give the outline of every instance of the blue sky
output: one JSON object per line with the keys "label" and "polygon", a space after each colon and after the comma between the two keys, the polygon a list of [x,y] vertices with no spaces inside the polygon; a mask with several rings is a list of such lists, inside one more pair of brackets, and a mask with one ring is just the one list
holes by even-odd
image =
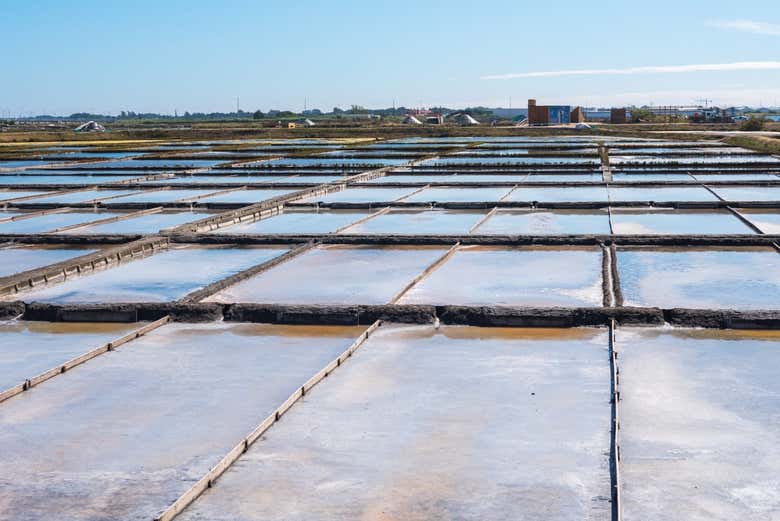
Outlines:
{"label": "blue sky", "polygon": [[388,106],[474,105],[525,106],[527,98],[534,97],[541,103],[600,105],[690,103],[706,97],[718,104],[780,104],[780,1],[726,1],[587,2],[579,1],[424,1],[267,1],[137,0],[133,2],[2,0],[0,70],[0,116],[44,113],[65,114],[77,111],[116,113],[122,110],[170,112],[234,110],[237,95],[244,110],[302,109],[306,98],[309,107]]}

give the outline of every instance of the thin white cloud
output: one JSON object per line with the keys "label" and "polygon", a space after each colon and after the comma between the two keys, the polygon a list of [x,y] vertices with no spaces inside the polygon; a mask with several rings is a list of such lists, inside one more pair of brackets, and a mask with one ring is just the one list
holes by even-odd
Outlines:
{"label": "thin white cloud", "polygon": [[780,61],[754,61],[752,62],[743,62],[712,64],[679,65],[667,66],[649,66],[624,68],[567,70],[534,72],[512,73],[482,76],[481,80],[501,80],[523,78],[592,75],[621,75],[654,74],[684,73],[695,72],[728,71],[765,70],[780,69]]}
{"label": "thin white cloud", "polygon": [[780,99],[780,87],[755,89],[737,85],[728,85],[723,88],[707,88],[684,90],[661,90],[583,94],[579,92],[573,93],[565,99],[570,103],[588,106],[598,106],[643,105],[647,104],[662,105],[675,105],[698,104],[700,99],[706,98],[714,101],[716,106],[767,105],[776,105]]}
{"label": "thin white cloud", "polygon": [[706,22],[706,25],[721,29],[734,30],[756,34],[780,36],[780,25],[750,20],[711,20]]}
{"label": "thin white cloud", "polygon": [[[749,105],[780,106],[780,87],[751,88],[742,84],[734,83],[710,88],[704,87],[695,89],[627,91],[596,91],[583,93],[576,85],[557,92],[544,102],[554,104],[609,107],[635,105],[694,105],[702,103],[698,100],[705,98],[713,100],[714,105],[722,107]],[[495,107],[508,107],[508,97],[486,96],[468,99],[460,98],[440,99],[425,106],[470,107],[478,106]],[[512,95],[514,108],[525,108],[527,98],[534,98],[534,92],[518,92]],[[405,106],[416,106],[416,104],[408,104]]]}

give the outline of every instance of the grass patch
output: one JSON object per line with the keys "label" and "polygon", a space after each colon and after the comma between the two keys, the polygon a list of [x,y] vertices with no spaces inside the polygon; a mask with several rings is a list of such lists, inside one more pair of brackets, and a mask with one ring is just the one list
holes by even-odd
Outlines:
{"label": "grass patch", "polygon": [[780,139],[764,136],[733,136],[725,140],[730,145],[740,147],[767,154],[772,154],[776,155],[780,154]]}

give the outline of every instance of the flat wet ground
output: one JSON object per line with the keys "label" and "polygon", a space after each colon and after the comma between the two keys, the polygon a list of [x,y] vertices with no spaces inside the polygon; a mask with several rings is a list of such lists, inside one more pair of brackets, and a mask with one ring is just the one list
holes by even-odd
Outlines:
{"label": "flat wet ground", "polygon": [[86,164],[78,168],[97,168],[106,169],[117,168],[130,169],[134,168],[139,169],[150,169],[175,168],[179,169],[198,168],[208,168],[227,161],[223,160],[182,159],[137,159],[135,160],[126,160],[110,161]]}
{"label": "flat wet ground", "polygon": [[0,190],[0,201],[4,201],[9,200],[38,195],[41,195],[52,192],[53,190],[40,191],[22,190]]}
{"label": "flat wet ground", "polygon": [[606,331],[591,329],[561,330],[532,330],[388,325],[380,328],[354,356],[271,428],[211,489],[184,512],[182,519],[236,520],[343,519],[386,520],[474,519],[489,520],[521,519],[606,520],[610,517],[609,448],[609,363]]}
{"label": "flat wet ground", "polygon": [[412,288],[402,299],[400,303],[413,304],[494,305],[554,307],[581,306],[602,306],[601,253],[598,248],[522,248],[510,249],[466,246],[461,248],[445,263]]}
{"label": "flat wet ground", "polygon": [[697,180],[705,184],[709,181],[733,181],[737,182],[742,181],[776,181],[780,180],[780,177],[774,174],[762,173],[735,173],[713,174],[700,174],[694,174]]}
{"label": "flat wet ground", "polygon": [[744,208],[739,210],[739,212],[746,217],[764,233],[769,234],[780,234],[780,209],[776,210],[766,209],[768,210],[756,209],[750,209]]}
{"label": "flat wet ground", "polygon": [[341,233],[352,234],[396,234],[423,235],[456,234],[464,235],[468,233],[470,228],[486,215],[485,211],[478,212],[443,210],[418,211],[412,210],[391,210],[391,211],[378,216],[346,229]]}
{"label": "flat wet ground", "polygon": [[600,186],[568,187],[527,187],[521,186],[516,189],[507,197],[506,201],[530,201],[557,202],[591,202],[589,201],[601,202],[607,200],[607,192],[605,188]]}
{"label": "flat wet ground", "polygon": [[711,188],[725,200],[730,201],[780,201],[780,187],[768,186],[738,187],[726,186],[715,186]]}
{"label": "flat wet ground", "polygon": [[86,249],[74,247],[66,248],[57,248],[26,246],[17,246],[19,247],[6,248],[0,249],[0,277],[3,277],[53,264],[74,258],[94,252],[96,249]]}
{"label": "flat wet ground", "polygon": [[623,518],[627,521],[652,519],[660,521],[769,520],[780,510],[777,470],[780,466],[780,422],[777,411],[780,388],[775,369],[780,363],[780,334],[776,331],[751,331],[619,329],[616,336],[621,378],[621,467]]}
{"label": "flat wet ground", "polygon": [[589,173],[555,174],[532,173],[524,182],[548,182],[552,183],[563,182],[598,182],[602,181],[602,177],[601,173]]}
{"label": "flat wet ground", "polygon": [[88,234],[151,234],[156,233],[161,230],[178,226],[201,219],[213,216],[214,214],[184,211],[178,212],[172,212],[164,211],[125,219],[98,225],[77,228],[65,233]]}
{"label": "flat wet ground", "polygon": [[636,209],[612,208],[611,215],[614,234],[633,235],[653,235],[686,234],[695,235],[718,234],[726,235],[733,234],[755,234],[752,229],[727,210],[677,210],[664,208],[660,209]]}
{"label": "flat wet ground", "polygon": [[115,190],[111,189],[100,190],[96,189],[65,193],[53,196],[42,197],[31,199],[25,202],[36,203],[56,203],[60,204],[77,203],[86,203],[101,199],[105,199],[138,194],[142,192],[140,190],[120,189]]}
{"label": "flat wet ground", "polygon": [[269,167],[280,166],[316,166],[335,167],[342,166],[347,167],[364,166],[367,168],[378,168],[388,166],[402,165],[410,161],[407,159],[401,159],[385,158],[381,159],[373,158],[332,158],[324,157],[290,158],[273,160],[266,163]]}
{"label": "flat wet ground", "polygon": [[500,209],[474,230],[473,234],[482,235],[506,235],[518,234],[541,235],[588,234],[610,234],[609,216],[606,210],[516,210]]}
{"label": "flat wet ground", "polygon": [[771,248],[759,248],[703,249],[695,248],[679,249],[619,248],[617,259],[621,285],[626,305],[641,306],[723,309],[777,309],[780,289],[780,255]]}
{"label": "flat wet ground", "polygon": [[466,174],[438,175],[419,173],[420,174],[402,175],[390,175],[373,179],[365,182],[365,184],[406,183],[446,183],[450,184],[467,183],[493,183],[497,182],[506,183],[519,183],[524,181],[528,176],[527,174],[513,175]]}
{"label": "flat wet ground", "polygon": [[717,201],[717,197],[702,187],[690,186],[658,187],[625,187],[609,186],[609,195],[610,201],[651,201],[658,202],[681,201]]}
{"label": "flat wet ground", "polygon": [[289,179],[289,176],[268,176],[236,175],[179,175],[175,177],[145,181],[145,184],[153,185],[160,184],[167,184],[171,183],[180,184],[203,183],[222,183],[239,184],[237,185],[252,183],[269,183],[278,182]]}
{"label": "flat wet ground", "polygon": [[558,157],[484,157],[480,156],[472,157],[462,157],[444,157],[434,160],[426,162],[425,164],[434,166],[478,165],[535,165],[572,164],[597,166],[600,161],[596,158]]}
{"label": "flat wet ground", "polygon": [[13,168],[22,168],[42,166],[48,164],[55,162],[50,160],[38,159],[40,160],[0,160],[0,169]]}
{"label": "flat wet ground", "polygon": [[319,211],[297,211],[288,209],[282,213],[274,216],[256,221],[232,225],[214,230],[209,233],[242,234],[308,234],[331,233],[371,214],[369,211],[343,211],[339,210]]}
{"label": "flat wet ground", "polygon": [[251,204],[292,193],[295,190],[267,189],[248,189],[246,190],[239,190],[206,197],[205,197],[198,202],[211,203],[246,203]]}
{"label": "flat wet ground", "polygon": [[668,173],[664,172],[660,173],[645,172],[641,173],[631,173],[617,172],[613,174],[613,180],[616,182],[635,182],[658,181],[682,181],[695,182],[694,178],[690,175],[686,173]]}
{"label": "flat wet ground", "polygon": [[0,234],[6,233],[11,234],[34,234],[48,232],[60,228],[89,222],[105,218],[113,217],[120,214],[106,212],[82,211],[73,211],[65,213],[54,213],[33,217],[0,223]]}
{"label": "flat wet ground", "polygon": [[183,189],[167,189],[161,190],[145,191],[118,199],[112,202],[128,203],[127,202],[161,203],[197,199],[216,191],[216,189],[193,190]]}
{"label": "flat wet ground", "polygon": [[104,323],[71,323],[61,322],[55,323],[14,320],[0,321],[0,392],[51,369],[120,337],[143,324]]}
{"label": "flat wet ground", "polygon": [[310,197],[300,202],[379,202],[387,202],[396,200],[410,194],[416,190],[415,188],[348,188],[348,189]]}
{"label": "flat wet ground", "polygon": [[268,260],[285,252],[288,248],[274,247],[217,247],[173,246],[168,250],[135,260],[129,260],[116,266],[87,275],[77,276],[59,284],[53,284],[15,296],[16,299],[64,304],[68,303],[133,302],[160,302],[176,300],[206,285]]}
{"label": "flat wet ground", "polygon": [[[32,184],[99,184],[110,183],[120,181],[128,181],[141,178],[143,176],[138,174],[126,175],[77,175],[72,175],[4,175],[0,176],[0,184],[5,185]],[[49,171],[39,171],[43,173]]]}
{"label": "flat wet ground", "polygon": [[213,302],[240,302],[302,304],[386,304],[410,282],[447,250],[439,248],[415,248],[320,246],[256,276],[225,289],[206,300]]}
{"label": "flat wet ground", "polygon": [[479,188],[445,188],[431,187],[423,190],[405,199],[404,202],[431,202],[438,201],[440,202],[497,201],[510,192],[511,187]]}
{"label": "flat wet ground", "polygon": [[0,411],[0,444],[4,449],[0,464],[0,515],[5,519],[43,520],[152,519],[186,490],[304,382],[349,346],[363,329],[359,328],[215,324],[170,324],[72,370],[2,404]]}
{"label": "flat wet ground", "polygon": [[660,155],[614,155],[610,154],[610,160],[611,164],[639,163],[643,165],[674,165],[723,164],[738,165],[747,164],[751,162],[779,162],[779,160],[771,156],[754,154],[724,155],[707,155],[669,156],[665,157]]}

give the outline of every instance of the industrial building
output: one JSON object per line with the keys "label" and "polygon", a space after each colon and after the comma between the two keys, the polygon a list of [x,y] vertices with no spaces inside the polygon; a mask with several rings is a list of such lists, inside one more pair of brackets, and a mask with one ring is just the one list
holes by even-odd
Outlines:
{"label": "industrial building", "polygon": [[591,122],[605,122],[610,120],[610,109],[602,108],[583,108],[583,110],[586,121]]}
{"label": "industrial building", "polygon": [[536,99],[528,99],[528,121],[529,125],[555,125],[585,122],[585,117],[584,112],[581,107],[574,107],[567,105],[537,105]]}
{"label": "industrial building", "polygon": [[609,121],[613,124],[624,124],[628,122],[627,116],[627,112],[626,108],[612,108],[610,112],[610,116]]}

